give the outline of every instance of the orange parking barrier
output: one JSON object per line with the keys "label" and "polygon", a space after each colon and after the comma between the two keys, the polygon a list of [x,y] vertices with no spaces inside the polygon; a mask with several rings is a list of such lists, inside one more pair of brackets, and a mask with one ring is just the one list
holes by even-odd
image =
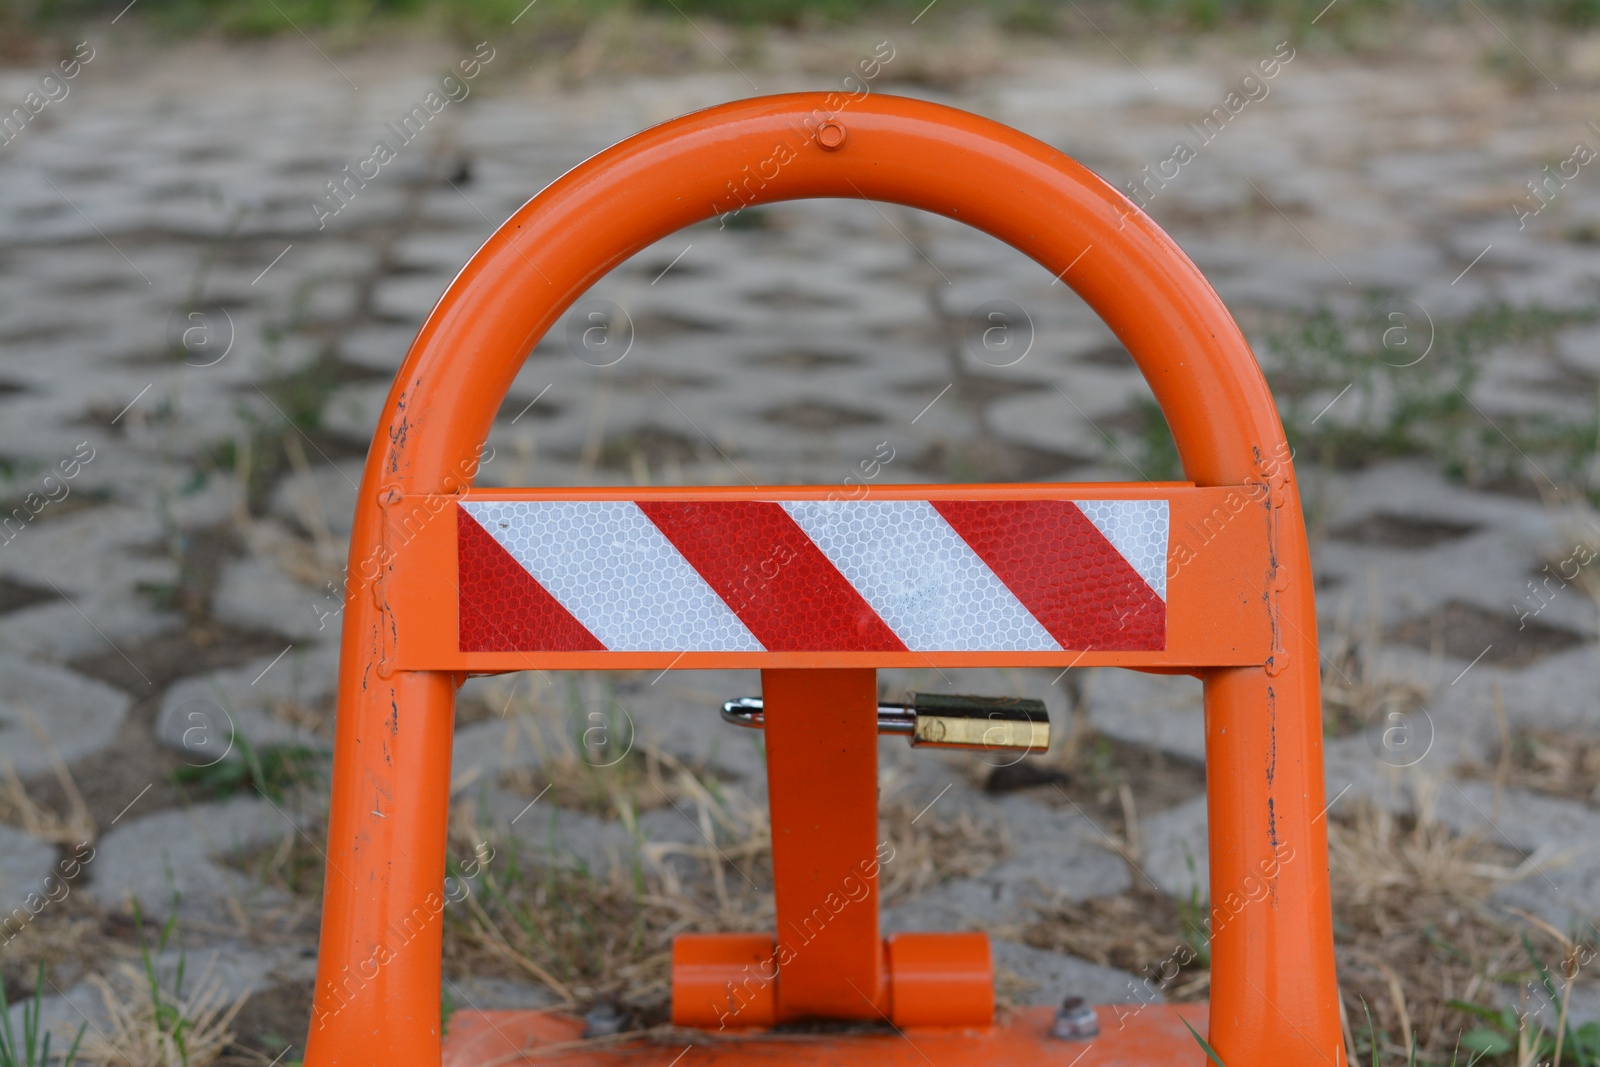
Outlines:
{"label": "orange parking barrier", "polygon": [[[554,1013],[459,1013],[442,1049],[440,945],[454,695],[466,675],[528,669],[761,668],[764,697],[731,702],[725,716],[767,730],[777,925],[773,934],[681,937],[673,950],[673,1019],[706,1032],[682,1063],[919,1063],[1205,1064],[1193,1024],[1228,1067],[1344,1062],[1331,935],[1313,585],[1295,477],[1276,407],[1246,342],[1218,297],[1182,251],[1124,196],[1052,147],[994,122],[940,105],[876,95],[841,110],[826,93],[736,101],[637,134],[578,166],[518,211],[475,255],[429,315],[398,374],[366,463],[350,546],[321,947],[307,1065],[411,1067],[508,1063],[664,1063],[660,1045],[584,1047],[579,1021]],[[1174,434],[1186,483],[876,487],[863,499],[832,502],[821,488],[478,490],[472,485],[490,425],[526,355],[571,303],[608,270],[672,231],[738,207],[810,197],[868,198],[938,212],[1005,240],[1071,287],[1105,320],[1142,370]],[[1212,964],[1210,1005],[1105,1010],[1092,1040],[1045,1008],[994,1018],[989,944],[982,934],[880,936],[877,909],[876,734],[905,731],[916,744],[1042,744],[1042,710],[926,698],[884,707],[876,698],[876,668],[1076,664],[1191,673],[1205,681]],[[894,1023],[880,1032],[791,1034],[787,1022]],[[895,595],[893,567],[917,576],[919,597]],[[582,564],[582,547],[607,544],[606,573]]]}

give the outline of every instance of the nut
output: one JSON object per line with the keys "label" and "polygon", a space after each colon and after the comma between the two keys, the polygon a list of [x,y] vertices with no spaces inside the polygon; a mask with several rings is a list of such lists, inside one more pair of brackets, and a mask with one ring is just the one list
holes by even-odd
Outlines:
{"label": "nut", "polygon": [[1051,1033],[1057,1039],[1077,1041],[1088,1040],[1099,1036],[1099,1028],[1095,1008],[1079,996],[1068,996],[1057,1011]]}
{"label": "nut", "polygon": [[584,1028],[582,1035],[585,1039],[615,1035],[624,1031],[626,1027],[627,1019],[614,1002],[603,1000],[598,1002],[583,1016]]}

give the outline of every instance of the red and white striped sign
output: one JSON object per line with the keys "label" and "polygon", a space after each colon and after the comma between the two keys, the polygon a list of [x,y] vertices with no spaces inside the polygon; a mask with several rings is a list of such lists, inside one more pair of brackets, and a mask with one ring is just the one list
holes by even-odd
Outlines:
{"label": "red and white striped sign", "polygon": [[465,652],[1056,652],[1067,650],[1159,651],[1166,647],[1166,589],[1169,506],[1166,499],[1074,500],[473,500],[456,505],[460,651]]}

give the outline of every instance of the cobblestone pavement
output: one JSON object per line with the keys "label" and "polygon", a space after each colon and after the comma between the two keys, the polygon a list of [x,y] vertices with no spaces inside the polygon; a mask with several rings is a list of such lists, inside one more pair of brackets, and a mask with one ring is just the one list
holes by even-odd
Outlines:
{"label": "cobblestone pavement", "polygon": [[[1510,456],[1510,475],[1475,477],[1419,454],[1323,464],[1302,449],[1330,690],[1346,694],[1349,716],[1327,739],[1329,811],[1422,809],[1458,834],[1478,831],[1528,862],[1494,899],[1573,929],[1600,914],[1598,797],[1551,787],[1500,754],[1504,735],[1574,751],[1597,735],[1595,587],[1573,553],[1597,541],[1590,511],[1555,500],[1566,479],[1496,429],[1592,420],[1600,363],[1600,183],[1590,172],[1525,189],[1600,135],[1600,48],[1574,40],[1558,67],[1480,63],[1481,40],[1425,33],[1406,54],[1374,60],[1301,48],[1207,143],[1192,127],[1275,48],[1238,41],[1164,58],[981,36],[960,82],[929,86],[927,40],[866,30],[830,44],[677,75],[559,82],[501,47],[474,87],[342,204],[325,188],[469,50],[319,55],[297,38],[256,51],[125,54],[107,26],[71,87],[0,153],[0,499],[0,747],[15,785],[0,803],[0,913],[12,914],[82,840],[94,845],[67,903],[50,903],[29,925],[56,931],[51,1020],[105,1019],[78,945],[128,941],[127,904],[163,916],[176,893],[190,960],[211,959],[228,991],[259,990],[253,1034],[293,1034],[312,974],[317,901],[238,858],[302,850],[323,833],[318,789],[226,790],[213,762],[328,745],[342,561],[362,456],[392,374],[429,306],[494,227],[545,184],[592,152],[670,115],[759,91],[828,85],[887,36],[896,52],[873,88],[951,101],[1038,135],[1121,185],[1158,172],[1141,197],[1207,274],[1257,342],[1321,309],[1384,338],[1373,350],[1398,365],[1483,307],[1545,308],[1553,320],[1536,335],[1493,344],[1465,391],[1475,439]],[[876,457],[877,482],[1160,477],[1133,364],[1083,304],[1021,254],[942,218],[843,200],[776,206],[676,234],[611,272],[590,294],[627,310],[632,348],[611,366],[557,329],[532,351],[492,431],[486,485],[842,482]],[[1010,844],[991,863],[898,897],[886,914],[891,927],[990,927],[1014,999],[1130,999],[1129,972],[1026,943],[1034,907],[1120,896],[1152,884],[1178,902],[1206,889],[1199,683],[1106,670],[963,672],[960,689],[1043,696],[1059,729],[1071,722],[1161,770],[1128,794],[1065,803],[1048,786],[1000,792],[984,766],[884,746],[885,791],[940,824],[1004,825]],[[542,754],[517,724],[536,708],[624,707],[649,746],[764,797],[758,752],[716,719],[716,703],[757,689],[753,674],[679,673],[578,680],[572,698],[510,679],[472,681],[463,695],[454,768],[462,796],[503,833],[603,868],[628,851],[632,829],[580,806],[510,825],[529,799],[507,782],[539,773]],[[1360,423],[1333,356],[1295,431]],[[461,1002],[498,1006],[547,1000],[538,988],[456,974]],[[976,342],[978,308],[1004,298],[1027,312],[1001,355]],[[693,843],[699,830],[665,807],[638,824],[648,841]],[[41,71],[0,71],[0,104],[23,99]],[[1574,1013],[1600,1016],[1600,997],[1580,984]],[[925,680],[885,671],[891,691]]]}

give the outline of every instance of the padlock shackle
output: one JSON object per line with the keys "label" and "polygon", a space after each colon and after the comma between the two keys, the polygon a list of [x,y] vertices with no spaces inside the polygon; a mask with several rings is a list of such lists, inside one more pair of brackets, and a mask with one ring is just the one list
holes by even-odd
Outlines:
{"label": "padlock shackle", "polygon": [[957,219],[1014,246],[1079,293],[1130,351],[1166,417],[1188,478],[1203,487],[1265,482],[1270,488],[1270,552],[1257,572],[1241,574],[1238,594],[1267,604],[1275,639],[1267,665],[1204,670],[1213,917],[1210,1043],[1231,1067],[1323,1062],[1343,1067],[1327,879],[1316,622],[1305,531],[1286,441],[1270,392],[1242,334],[1212,287],[1177,245],[1131,202],[1091,172],[1043,142],[981,117],[939,105],[889,96],[805,93],[734,102],[679,118],[620,142],[570,171],[517,211],[476,253],[427,317],[397,376],[368,455],[351,537],[319,974],[308,1067],[374,1063],[434,1067],[440,1063],[440,936],[455,674],[397,669],[384,655],[393,638],[384,580],[393,559],[386,543],[385,507],[420,493],[452,498],[471,484],[493,419],[528,353],[573,301],[626,258],[690,224],[762,204],[821,196],[897,203]]}

